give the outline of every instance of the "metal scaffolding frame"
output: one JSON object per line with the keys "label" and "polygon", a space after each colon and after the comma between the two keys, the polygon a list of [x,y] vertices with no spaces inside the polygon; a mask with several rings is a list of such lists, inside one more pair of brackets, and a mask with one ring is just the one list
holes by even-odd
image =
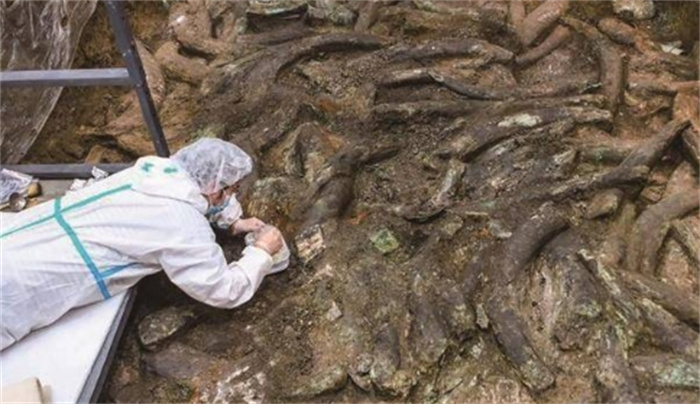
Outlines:
{"label": "metal scaffolding frame", "polygon": [[[143,116],[158,156],[169,157],[169,150],[162,128],[148,85],[144,69],[136,48],[131,29],[128,22],[122,0],[102,0],[105,5],[114,36],[118,47],[126,64],[126,68],[47,70],[0,71],[0,86],[5,88],[26,87],[103,86],[130,86],[135,89]],[[5,165],[1,167],[42,178],[87,178],[91,176],[93,164],[50,164],[28,165]],[[105,164],[96,166],[110,173],[116,172],[131,165],[129,164]]]}
{"label": "metal scaffolding frame", "polygon": [[[0,87],[5,88],[19,87],[116,86],[129,86],[135,89],[143,116],[147,126],[157,154],[162,157],[169,157],[169,150],[153,100],[148,86],[146,77],[125,12],[123,0],[102,0],[106,7],[111,27],[118,47],[126,64],[125,68],[10,71],[0,72]],[[123,331],[134,301],[135,291],[131,290],[120,308],[115,320],[93,365],[89,376],[81,390],[78,403],[97,402],[99,395]],[[63,179],[88,178],[92,176],[92,170],[95,166],[109,173],[119,172],[132,164],[19,164],[17,165],[4,165],[0,167],[28,174],[41,179]]]}

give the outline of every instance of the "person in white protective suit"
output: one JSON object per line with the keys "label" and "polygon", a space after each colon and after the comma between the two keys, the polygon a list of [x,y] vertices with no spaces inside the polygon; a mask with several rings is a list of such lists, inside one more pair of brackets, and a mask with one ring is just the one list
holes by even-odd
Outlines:
{"label": "person in white protective suit", "polygon": [[[53,323],[71,309],[100,301],[123,292],[137,283],[143,277],[163,270],[176,285],[193,298],[215,307],[233,308],[250,300],[265,276],[286,269],[289,260],[279,255],[288,251],[279,230],[255,218],[243,219],[241,207],[234,194],[236,184],[252,170],[252,159],[235,145],[216,139],[202,139],[182,149],[170,158],[141,157],[134,166],[82,189],[16,214],[10,221],[4,219],[0,227],[0,310],[0,350],[5,349],[34,330]],[[212,225],[236,234],[255,232],[254,242],[246,247],[238,261],[227,264],[222,250],[215,240]]]}

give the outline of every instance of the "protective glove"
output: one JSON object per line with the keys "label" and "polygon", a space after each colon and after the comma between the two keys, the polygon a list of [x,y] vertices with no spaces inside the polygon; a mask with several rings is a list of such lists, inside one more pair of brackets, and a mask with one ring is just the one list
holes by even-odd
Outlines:
{"label": "protective glove", "polygon": [[237,220],[232,226],[231,229],[232,234],[235,235],[259,231],[261,229],[266,225],[263,221],[257,218],[253,217],[252,218],[242,219]]}
{"label": "protective glove", "polygon": [[285,241],[280,231],[272,225],[266,225],[256,232],[248,234],[245,239],[247,245],[252,245],[265,251],[272,257],[273,265],[268,275],[276,273],[285,270],[289,264],[290,253]]}

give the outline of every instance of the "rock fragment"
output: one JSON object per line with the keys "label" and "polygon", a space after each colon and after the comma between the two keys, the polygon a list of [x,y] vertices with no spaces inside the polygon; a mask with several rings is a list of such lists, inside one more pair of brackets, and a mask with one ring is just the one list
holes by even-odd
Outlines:
{"label": "rock fragment", "polygon": [[331,307],[326,314],[326,318],[329,322],[333,322],[337,320],[343,316],[342,312],[339,308],[335,301],[331,302]]}
{"label": "rock fragment", "polygon": [[618,209],[624,193],[618,189],[614,188],[598,192],[593,198],[587,207],[585,217],[588,219],[593,219],[606,216],[615,213]]}
{"label": "rock fragment", "polygon": [[183,331],[194,323],[198,317],[192,307],[177,307],[171,306],[148,315],[139,323],[138,330],[139,342],[147,349],[152,349],[159,344],[162,343]]}
{"label": "rock fragment", "polygon": [[652,0],[613,0],[612,3],[614,12],[624,18],[631,18],[635,20],[643,20],[652,18],[654,16],[655,12],[654,4]]}
{"label": "rock fragment", "polygon": [[383,228],[376,233],[370,239],[375,248],[383,254],[388,254],[400,248],[400,244],[399,242],[391,231],[385,228]]}
{"label": "rock fragment", "polygon": [[655,387],[684,389],[695,390],[700,389],[700,364],[685,357],[665,354],[660,355],[642,356],[638,356],[631,359],[631,363],[633,370],[643,382]]}
{"label": "rock fragment", "polygon": [[185,380],[197,378],[214,366],[216,362],[216,359],[204,353],[183,344],[175,342],[159,352],[148,354],[145,361],[148,369],[160,376],[173,379]]}
{"label": "rock fragment", "polygon": [[479,327],[483,330],[486,330],[489,326],[489,319],[484,308],[482,304],[478,304],[476,307],[476,322]]}

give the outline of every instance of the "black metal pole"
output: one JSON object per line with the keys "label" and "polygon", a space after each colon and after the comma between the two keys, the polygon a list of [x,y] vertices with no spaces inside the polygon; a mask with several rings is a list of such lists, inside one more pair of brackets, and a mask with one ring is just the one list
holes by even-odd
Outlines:
{"label": "black metal pole", "polygon": [[126,17],[124,6],[120,0],[103,0],[106,6],[109,19],[114,33],[118,48],[120,49],[130,75],[133,79],[143,116],[152,138],[157,155],[163,157],[167,157],[170,155],[167,143],[164,136],[159,118],[149,90],[142,64],[135,45],[130,27]]}

